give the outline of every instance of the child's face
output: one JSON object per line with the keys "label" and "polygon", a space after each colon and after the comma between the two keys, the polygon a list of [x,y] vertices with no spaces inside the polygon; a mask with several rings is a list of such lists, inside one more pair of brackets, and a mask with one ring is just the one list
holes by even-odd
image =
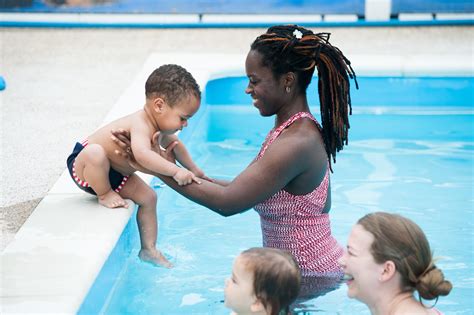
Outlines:
{"label": "child's face", "polygon": [[187,121],[196,113],[199,108],[200,104],[200,100],[193,95],[188,95],[178,100],[176,104],[171,107],[166,101],[163,106],[163,111],[158,118],[158,124],[161,131],[166,134],[172,134],[182,129],[187,126]]}
{"label": "child's face", "polygon": [[246,314],[251,312],[251,306],[256,300],[253,289],[253,273],[247,269],[244,263],[246,259],[239,255],[234,262],[231,278],[226,279],[224,292],[225,298],[225,306],[231,309],[238,314]]}

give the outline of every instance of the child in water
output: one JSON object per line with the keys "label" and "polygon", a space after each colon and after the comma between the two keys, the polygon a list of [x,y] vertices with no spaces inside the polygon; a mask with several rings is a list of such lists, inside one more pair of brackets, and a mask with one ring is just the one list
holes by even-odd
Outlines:
{"label": "child in water", "polygon": [[232,310],[232,314],[254,314],[271,315],[288,314],[290,305],[295,300],[299,293],[301,277],[298,266],[294,258],[288,253],[279,249],[267,248],[252,248],[244,251],[235,259],[231,277],[226,280],[225,291],[225,305]]}
{"label": "child in water", "polygon": [[[131,199],[139,206],[137,216],[141,245],[139,256],[143,261],[167,267],[173,266],[155,246],[157,239],[157,217],[156,213],[157,197],[155,191],[138,176],[135,171],[150,173],[151,171],[172,177],[180,185],[186,185],[194,181],[200,183],[198,177],[203,177],[204,173],[195,165],[183,144],[180,143],[173,149],[177,159],[184,168],[174,164],[161,157],[155,150],[159,150],[160,145],[165,146],[174,141],[178,141],[174,133],[187,126],[187,122],[199,109],[201,97],[199,87],[192,75],[179,65],[163,65],[151,73],[145,84],[146,101],[143,109],[114,121],[96,131],[81,143],[77,143],[66,162],[71,176],[79,188],[98,197],[99,203],[109,208],[128,207],[125,197]],[[119,148],[112,139],[110,132],[115,129],[127,130],[131,136],[131,145],[136,163],[131,163],[124,157],[115,153]],[[154,143],[159,131],[158,144]]]}

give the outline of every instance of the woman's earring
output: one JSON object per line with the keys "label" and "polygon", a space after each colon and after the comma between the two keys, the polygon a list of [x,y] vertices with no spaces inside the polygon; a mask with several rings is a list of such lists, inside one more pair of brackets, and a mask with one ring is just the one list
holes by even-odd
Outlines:
{"label": "woman's earring", "polygon": [[290,87],[287,86],[285,90],[286,90],[286,93],[290,93],[291,90]]}

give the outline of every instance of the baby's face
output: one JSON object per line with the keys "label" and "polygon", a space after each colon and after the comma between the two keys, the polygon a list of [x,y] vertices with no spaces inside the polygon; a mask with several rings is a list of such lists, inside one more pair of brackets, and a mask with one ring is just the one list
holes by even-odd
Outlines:
{"label": "baby's face", "polygon": [[167,134],[172,134],[182,129],[187,126],[189,119],[196,113],[200,106],[200,99],[199,99],[193,95],[189,95],[184,97],[177,101],[177,103],[171,106],[165,102],[164,109],[162,115],[160,115],[158,124],[161,131]]}
{"label": "baby's face", "polygon": [[224,292],[225,296],[225,306],[229,308],[238,314],[249,313],[251,312],[251,306],[256,300],[256,298],[253,289],[253,273],[246,268],[245,263],[245,258],[238,256],[234,263],[231,278],[226,279]]}

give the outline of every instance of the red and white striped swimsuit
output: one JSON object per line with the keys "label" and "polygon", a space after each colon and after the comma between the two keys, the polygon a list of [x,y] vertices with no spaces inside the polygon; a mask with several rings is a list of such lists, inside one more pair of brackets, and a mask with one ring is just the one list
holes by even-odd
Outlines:
{"label": "red and white striped swimsuit", "polygon": [[[263,246],[289,251],[297,260],[303,276],[309,276],[330,275],[339,276],[343,273],[337,261],[343,255],[343,250],[331,234],[329,215],[323,212],[327,197],[329,182],[329,163],[322,183],[311,192],[305,195],[294,195],[282,190],[253,208],[260,214],[263,242]],[[268,134],[256,159],[260,159],[264,155],[266,150],[281,133],[286,128],[299,118],[309,118],[319,125],[315,118],[308,112],[299,112]]]}

